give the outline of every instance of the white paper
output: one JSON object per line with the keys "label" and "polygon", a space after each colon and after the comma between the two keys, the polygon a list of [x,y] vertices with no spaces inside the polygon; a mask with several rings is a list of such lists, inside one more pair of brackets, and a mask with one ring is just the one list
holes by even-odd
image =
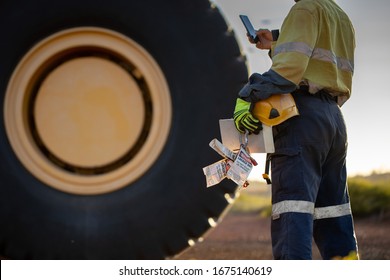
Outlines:
{"label": "white paper", "polygon": [[216,139],[213,139],[209,144],[210,147],[212,148],[219,154],[223,157],[226,158],[233,160],[235,159],[235,153],[224,146],[221,142]]}
{"label": "white paper", "polygon": [[224,159],[222,160],[210,165],[203,168],[204,175],[206,176],[206,181],[207,187],[210,187],[215,185],[219,183],[224,179],[225,179],[227,175],[227,171],[232,163],[233,162],[227,159]]}

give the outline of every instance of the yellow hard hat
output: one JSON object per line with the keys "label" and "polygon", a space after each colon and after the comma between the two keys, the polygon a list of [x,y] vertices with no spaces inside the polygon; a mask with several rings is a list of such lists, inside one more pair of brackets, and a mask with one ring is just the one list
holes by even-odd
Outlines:
{"label": "yellow hard hat", "polygon": [[268,98],[264,100],[259,101],[255,103],[252,113],[254,117],[255,117],[259,120],[264,124],[269,126],[273,126],[277,125],[290,118],[299,114],[295,101],[292,95],[289,93],[287,94],[278,94],[272,95]]}

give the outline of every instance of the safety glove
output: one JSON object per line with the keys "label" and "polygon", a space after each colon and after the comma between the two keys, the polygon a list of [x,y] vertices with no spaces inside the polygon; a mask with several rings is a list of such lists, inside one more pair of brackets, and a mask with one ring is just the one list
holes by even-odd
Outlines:
{"label": "safety glove", "polygon": [[262,129],[262,123],[258,120],[251,114],[251,110],[252,104],[251,102],[248,102],[240,98],[237,98],[233,117],[236,128],[239,132],[244,133],[246,132],[246,130],[250,133],[259,134],[259,133]]}

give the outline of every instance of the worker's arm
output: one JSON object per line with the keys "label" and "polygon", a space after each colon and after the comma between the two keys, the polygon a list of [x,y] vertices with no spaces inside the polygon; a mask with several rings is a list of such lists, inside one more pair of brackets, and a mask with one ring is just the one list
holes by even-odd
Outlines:
{"label": "worker's arm", "polygon": [[272,65],[271,70],[279,74],[279,75],[297,85],[302,81],[318,39],[319,26],[317,17],[309,8],[301,7],[303,5],[296,4],[292,9],[284,21],[280,33],[278,40],[272,50]]}
{"label": "worker's arm", "polygon": [[[274,94],[287,93],[294,91],[298,86],[301,81],[308,64],[310,56],[317,38],[317,26],[316,21],[312,14],[305,9],[293,8],[285,20],[282,26],[279,37],[276,43],[274,42],[265,42],[262,47],[271,47],[273,65],[270,70],[262,74],[256,73],[250,76],[248,83],[240,90],[239,97],[247,101],[254,102],[265,99]],[[268,31],[266,38],[270,39],[270,31]]]}

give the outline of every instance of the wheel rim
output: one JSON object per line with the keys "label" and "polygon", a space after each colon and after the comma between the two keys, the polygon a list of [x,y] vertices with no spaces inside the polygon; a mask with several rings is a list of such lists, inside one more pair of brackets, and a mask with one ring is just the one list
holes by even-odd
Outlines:
{"label": "wheel rim", "polygon": [[16,68],[8,85],[4,105],[5,124],[8,138],[15,153],[24,166],[37,178],[55,189],[74,194],[101,194],[116,190],[133,182],[150,169],[162,151],[169,133],[172,115],[170,95],[167,83],[161,70],[150,54],[134,41],[116,32],[102,28],[85,27],[69,29],[55,34],[42,41],[27,53]]}

